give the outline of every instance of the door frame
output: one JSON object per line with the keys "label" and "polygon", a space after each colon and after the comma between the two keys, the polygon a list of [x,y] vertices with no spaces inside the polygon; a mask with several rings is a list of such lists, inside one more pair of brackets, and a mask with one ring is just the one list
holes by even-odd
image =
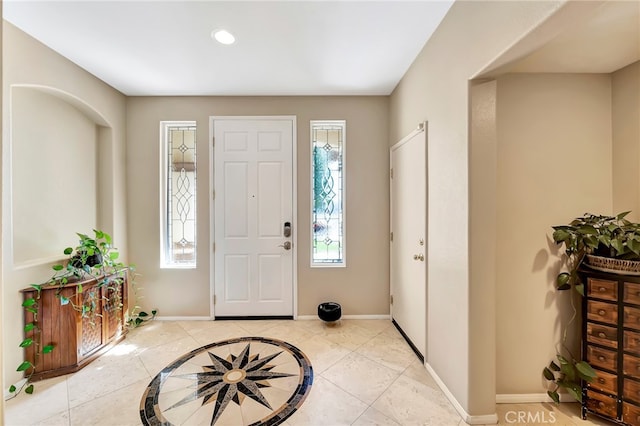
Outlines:
{"label": "door frame", "polygon": [[279,115],[275,116],[209,116],[209,141],[208,145],[209,155],[209,223],[210,229],[209,238],[210,244],[208,248],[209,252],[210,275],[210,319],[215,319],[215,306],[214,302],[215,294],[215,254],[213,248],[215,240],[215,158],[214,124],[216,120],[273,120],[290,121],[292,125],[292,216],[294,225],[292,231],[292,288],[293,318],[297,320],[298,312],[298,281],[297,269],[298,237],[299,225],[297,211],[297,116],[293,115]]}

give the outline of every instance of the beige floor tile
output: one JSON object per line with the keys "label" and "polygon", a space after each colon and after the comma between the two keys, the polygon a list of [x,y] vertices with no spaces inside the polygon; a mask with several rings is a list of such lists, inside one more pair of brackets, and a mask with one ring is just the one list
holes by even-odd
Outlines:
{"label": "beige floor tile", "polygon": [[121,356],[113,356],[107,353],[94,361],[73,375],[70,375],[67,381],[69,400],[69,406],[72,408],[91,400],[95,399],[120,389],[141,380],[145,380],[149,381],[152,377],[147,371],[139,357]]}
{"label": "beige floor tile", "polygon": [[393,338],[383,334],[379,334],[365,343],[355,351],[389,368],[402,372],[418,358],[405,341]]}
{"label": "beige floor tile", "polygon": [[139,358],[152,378],[168,365],[185,354],[197,348],[203,346],[198,342],[191,335],[183,338],[144,350],[139,353]]}
{"label": "beige floor tile", "polygon": [[154,346],[158,346],[169,342],[183,338],[188,336],[187,332],[177,322],[167,321],[156,321],[145,323],[145,325],[129,331],[124,342],[130,345],[133,345],[139,348],[150,348]]}
{"label": "beige floor tile", "polygon": [[353,426],[400,426],[397,422],[386,416],[379,411],[371,407],[369,407],[353,424]]}
{"label": "beige floor tile", "polygon": [[[59,413],[55,415],[41,421],[31,424],[34,426],[70,426],[70,418],[69,409]],[[9,424],[5,425],[9,426]]]}
{"label": "beige floor tile", "polygon": [[37,382],[34,384],[35,390],[33,394],[29,395],[23,392],[14,398],[4,402],[5,425],[10,426],[16,426],[36,424],[64,412],[68,411],[68,401],[67,376],[63,376]]}
{"label": "beige floor tile", "polygon": [[315,335],[304,341],[297,346],[309,359],[313,368],[314,374],[318,375],[350,353],[350,350],[321,336]]}
{"label": "beige floor tile", "polygon": [[248,336],[248,331],[237,325],[232,321],[182,321],[178,324],[186,330],[188,334],[194,338],[202,345],[224,340],[240,337]]}
{"label": "beige floor tile", "polygon": [[[285,324],[290,321],[284,320],[234,320],[233,323],[238,326],[245,330],[249,334],[246,334],[247,337],[258,336],[263,336],[263,333],[268,330],[279,325]],[[226,320],[219,322],[227,322]]]}
{"label": "beige floor tile", "polygon": [[402,375],[406,377],[419,382],[432,388],[432,389],[439,390],[439,387],[436,382],[426,369],[420,360],[416,358],[403,372]]}
{"label": "beige floor tile", "polygon": [[318,334],[326,339],[343,346],[350,350],[354,350],[358,348],[378,334],[363,327],[351,323],[346,320],[342,320],[338,325],[324,327],[322,332]]}
{"label": "beige floor tile", "polygon": [[141,380],[126,386],[124,386],[110,393],[77,406],[70,410],[71,426],[83,426],[87,425],[98,426],[110,426],[114,425],[123,426],[129,426],[141,425],[140,417],[139,404],[141,397],[148,385],[148,380]]}
{"label": "beige floor tile", "polygon": [[288,419],[287,423],[293,426],[298,425],[325,425],[332,426],[349,425],[356,421],[368,407],[367,405],[330,382],[320,377],[315,377],[311,391],[301,408]]}
{"label": "beige floor tile", "polygon": [[351,353],[322,373],[323,377],[362,401],[370,405],[392,384],[399,375],[399,372],[388,368],[356,353]]}
{"label": "beige floor tile", "polygon": [[263,337],[271,338],[287,342],[297,347],[299,344],[313,336],[311,333],[302,328],[293,326],[288,323],[284,324],[280,324],[270,328],[262,332]]}
{"label": "beige floor tile", "polygon": [[402,425],[439,425],[450,426],[459,424],[460,418],[442,392],[401,375],[371,406]]}
{"label": "beige floor tile", "polygon": [[4,405],[5,425],[28,425],[40,422],[57,415],[68,410],[67,376],[62,376],[51,379],[39,381],[34,383],[35,391],[30,396],[23,391],[17,396],[5,402]]}

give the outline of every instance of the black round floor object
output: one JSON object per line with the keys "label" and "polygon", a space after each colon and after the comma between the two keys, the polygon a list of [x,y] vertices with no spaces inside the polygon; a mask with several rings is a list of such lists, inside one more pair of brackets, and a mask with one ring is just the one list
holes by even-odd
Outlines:
{"label": "black round floor object", "polygon": [[318,315],[320,319],[327,322],[331,322],[339,320],[341,317],[342,312],[341,309],[341,305],[335,302],[327,302],[321,303],[318,307]]}

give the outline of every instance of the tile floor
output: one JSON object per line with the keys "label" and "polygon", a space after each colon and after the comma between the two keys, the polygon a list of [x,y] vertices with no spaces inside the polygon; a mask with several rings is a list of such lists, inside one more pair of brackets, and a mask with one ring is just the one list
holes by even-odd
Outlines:
{"label": "tile floor", "polygon": [[[286,420],[285,425],[433,425],[456,426],[466,425],[391,323],[384,320],[342,320],[338,326],[328,326],[320,321],[155,321],[130,332],[125,340],[82,370],[74,374],[38,382],[33,396],[24,394],[5,402],[5,425],[104,425],[113,426],[140,425],[140,401],[150,382],[160,370],[189,351],[217,341],[246,336],[259,336],[287,341],[302,350],[312,363],[314,377],[311,391],[298,411]],[[530,413],[542,424],[568,425],[609,424],[595,419],[581,421],[577,404],[498,404],[497,409],[500,425],[535,424],[530,422],[518,423],[519,412]]]}

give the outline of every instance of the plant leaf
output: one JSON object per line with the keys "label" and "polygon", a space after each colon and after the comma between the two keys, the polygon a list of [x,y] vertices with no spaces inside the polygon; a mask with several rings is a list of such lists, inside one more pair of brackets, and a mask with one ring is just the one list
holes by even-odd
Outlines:
{"label": "plant leaf", "polygon": [[109,258],[112,260],[114,260],[118,259],[119,255],[119,252],[110,252],[109,254]]}
{"label": "plant leaf", "polygon": [[569,238],[571,234],[564,229],[557,229],[552,235],[553,240],[557,243],[561,243]]}
{"label": "plant leaf", "polygon": [[31,384],[25,388],[25,393],[30,394],[32,394],[34,391],[34,386],[35,385]]}
{"label": "plant leaf", "polygon": [[546,380],[552,381],[555,380],[555,377],[553,373],[549,368],[545,367],[543,371],[543,374]]}
{"label": "plant leaf", "polygon": [[556,286],[559,287],[569,283],[571,276],[569,273],[565,272],[558,274],[556,281]]}
{"label": "plant leaf", "polygon": [[554,371],[560,371],[560,367],[553,361],[550,362],[549,368]]}
{"label": "plant leaf", "polygon": [[12,393],[13,393],[18,389],[14,386],[16,385],[11,385],[9,388],[9,392]]}
{"label": "plant leaf", "polygon": [[33,339],[31,338],[25,338],[19,345],[19,346],[24,348],[25,347],[31,346],[33,343]]}
{"label": "plant leaf", "polygon": [[40,284],[31,284],[31,287],[35,288],[36,290],[41,291],[42,285]]}
{"label": "plant leaf", "polygon": [[575,288],[578,293],[584,297],[585,295],[584,288],[584,284],[580,283],[580,284],[575,285]]}
{"label": "plant leaf", "polygon": [[28,361],[23,361],[18,367],[16,371],[25,371],[30,368],[34,366],[33,365],[32,363]]}
{"label": "plant leaf", "polygon": [[33,331],[31,330],[35,329],[35,324],[33,323],[27,323],[24,327],[24,331],[26,332]]}
{"label": "plant leaf", "polygon": [[24,300],[22,304],[23,307],[28,307],[32,306],[36,304],[36,300],[33,298],[29,298],[25,300]]}
{"label": "plant leaf", "polygon": [[68,247],[64,249],[64,254],[67,255],[71,255],[73,252],[73,248],[69,247]]}
{"label": "plant leaf", "polygon": [[547,391],[547,393],[552,400],[556,403],[558,404],[560,403],[558,391]]}
{"label": "plant leaf", "polygon": [[69,304],[69,299],[67,297],[61,296],[60,297],[60,303],[61,305],[65,305]]}
{"label": "plant leaf", "polygon": [[140,312],[139,312],[138,316],[141,317],[146,317],[149,315],[146,312],[142,311]]}
{"label": "plant leaf", "polygon": [[[583,379],[590,381],[594,379],[593,378],[597,377],[597,374],[593,368],[585,361],[578,361],[575,366],[578,372],[579,372]],[[590,380],[587,379],[592,379]]]}
{"label": "plant leaf", "polygon": [[43,354],[51,353],[55,347],[53,344],[48,345],[44,346],[42,350]]}
{"label": "plant leaf", "polygon": [[55,271],[62,271],[60,270],[64,269],[63,265],[59,264],[56,264],[52,266],[52,269]]}

